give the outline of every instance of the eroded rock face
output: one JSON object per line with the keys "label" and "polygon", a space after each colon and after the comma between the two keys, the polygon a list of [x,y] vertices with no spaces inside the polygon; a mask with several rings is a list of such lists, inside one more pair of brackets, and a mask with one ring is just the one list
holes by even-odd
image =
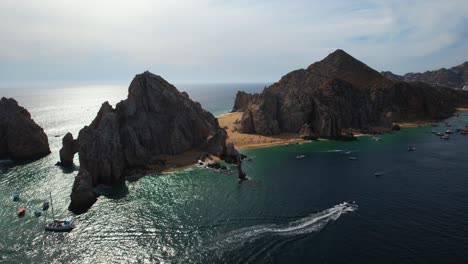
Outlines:
{"label": "eroded rock face", "polygon": [[304,124],[301,129],[299,133],[299,135],[302,139],[309,140],[314,140],[318,139],[318,136],[313,133],[310,124]]}
{"label": "eroded rock face", "polygon": [[[99,184],[105,184],[112,185],[123,181],[129,172],[141,169],[161,161],[159,155],[175,155],[190,150],[199,150],[228,160],[233,153],[232,149],[226,146],[227,132],[220,127],[216,118],[210,113],[201,108],[200,104],[191,100],[187,93],[181,92],[162,78],[149,72],[145,72],[136,76],[130,84],[128,98],[116,105],[115,110],[108,102],[104,103],[92,123],[81,130],[77,138],[80,167],[79,177],[76,177],[74,186],[84,186],[78,192],[78,187],[73,189],[69,209],[73,211],[82,211],[76,205],[80,204],[82,194],[84,201],[93,201],[88,198],[92,190],[83,191],[84,187],[91,188]],[[81,185],[80,181],[87,181]]]}
{"label": "eroded rock face", "polygon": [[393,122],[425,120],[444,118],[449,116],[455,111],[454,107],[468,102],[468,97],[466,93],[438,87],[432,87],[423,83],[409,83],[392,81],[351,56],[342,50],[337,50],[321,61],[313,64],[306,69],[296,70],[282,77],[280,81],[267,88],[260,94],[252,95],[238,94],[241,98],[236,99],[238,109],[244,113],[237,127],[238,131],[245,133],[255,133],[265,135],[273,135],[282,132],[300,133],[305,123],[310,126],[310,134],[326,138],[346,138],[346,131],[351,128],[358,130],[371,127],[385,127],[390,129]]}
{"label": "eroded rock face", "polygon": [[18,161],[33,160],[38,159],[50,154],[50,150],[47,136],[42,128],[34,122],[29,112],[18,104],[14,99],[2,97],[0,100],[0,159],[9,158]]}

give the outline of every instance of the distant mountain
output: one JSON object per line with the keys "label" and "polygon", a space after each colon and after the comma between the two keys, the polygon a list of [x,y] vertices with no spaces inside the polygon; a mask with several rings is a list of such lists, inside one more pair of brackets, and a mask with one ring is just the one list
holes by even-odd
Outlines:
{"label": "distant mountain", "polygon": [[381,74],[390,79],[396,81],[418,82],[422,82],[427,83],[433,86],[442,86],[451,88],[456,89],[461,89],[465,86],[468,86],[468,61],[462,64],[448,69],[443,68],[438,70],[432,71],[427,71],[423,73],[408,73],[402,76],[394,74],[391,72],[382,72]]}
{"label": "distant mountain", "polygon": [[242,133],[253,133],[265,135],[272,135],[284,132],[298,133],[302,131],[309,131],[310,137],[318,136],[328,138],[342,138],[344,133],[349,129],[356,129],[365,132],[376,131],[376,129],[390,129],[395,122],[416,121],[438,119],[450,116],[454,111],[456,106],[468,105],[468,93],[441,87],[434,87],[420,82],[414,83],[396,81],[381,74],[342,50],[336,50],[324,59],[311,65],[306,69],[300,69],[289,73],[282,77],[280,81],[268,87],[260,94],[248,94],[240,91],[236,98],[233,111],[244,112],[237,128]]}

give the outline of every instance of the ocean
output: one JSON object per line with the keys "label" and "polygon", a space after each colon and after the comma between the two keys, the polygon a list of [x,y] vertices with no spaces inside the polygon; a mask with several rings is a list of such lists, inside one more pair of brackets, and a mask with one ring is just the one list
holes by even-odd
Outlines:
{"label": "ocean", "polygon": [[[250,180],[239,184],[234,167],[227,171],[217,171],[195,167],[168,174],[146,176],[137,181],[127,182],[103,197],[86,213],[75,216],[67,211],[72,183],[78,169],[66,170],[55,166],[63,135],[67,132],[77,133],[94,118],[101,104],[106,100],[114,105],[127,96],[127,85],[89,86],[0,89],[0,96],[13,97],[31,112],[33,119],[43,127],[49,138],[52,154],[30,164],[0,163],[0,262],[7,263],[289,263],[468,263],[468,136],[454,134],[450,140],[444,141],[433,135],[430,130],[446,130],[442,121],[437,129],[425,126],[405,129],[398,133],[382,135],[379,142],[365,136],[354,142],[320,141],[290,146],[282,146],[242,151],[253,159],[243,165]],[[217,116],[232,109],[236,90],[259,92],[266,84],[182,84],[176,86]],[[76,227],[71,233],[45,233],[43,229],[44,217],[34,219],[33,212],[49,195],[50,191],[53,197],[56,217],[75,219]],[[455,129],[468,123],[468,112],[460,112],[459,116],[448,119]],[[18,218],[14,212],[21,206],[27,207],[26,217]],[[16,189],[21,195],[20,201],[12,202],[9,197]],[[416,147],[416,151],[407,152],[409,145]],[[302,154],[307,157],[299,160],[295,157]],[[380,177],[373,176],[375,172],[383,173]]]}

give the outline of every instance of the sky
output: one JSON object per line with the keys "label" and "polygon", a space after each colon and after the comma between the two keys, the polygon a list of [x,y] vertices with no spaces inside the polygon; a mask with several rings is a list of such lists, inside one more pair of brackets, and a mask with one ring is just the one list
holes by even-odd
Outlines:
{"label": "sky", "polygon": [[67,0],[0,1],[0,84],[37,83],[102,83],[129,82],[135,74],[148,70],[163,77],[173,83],[218,83],[273,82],[292,70],[304,68],[340,48],[377,70],[390,70],[396,73],[417,72],[455,66],[468,60],[468,13],[468,0],[441,0],[330,0],[326,1],[304,0],[257,0],[253,1],[241,0],[167,0]]}

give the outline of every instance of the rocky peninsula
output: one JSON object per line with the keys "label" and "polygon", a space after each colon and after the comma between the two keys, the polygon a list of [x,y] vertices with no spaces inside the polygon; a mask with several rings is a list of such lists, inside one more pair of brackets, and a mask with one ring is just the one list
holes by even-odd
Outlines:
{"label": "rocky peninsula", "polygon": [[17,161],[27,161],[39,159],[51,153],[48,142],[47,136],[44,131],[32,118],[28,110],[18,105],[17,101],[11,98],[2,97],[0,100],[0,159],[11,159]]}
{"label": "rocky peninsula", "polygon": [[306,69],[300,69],[289,73],[259,94],[248,94],[240,91],[237,95],[234,104],[233,112],[242,112],[241,117],[236,122],[235,131],[246,134],[251,134],[275,137],[287,133],[294,133],[299,137],[300,132],[304,138],[314,138],[347,139],[351,130],[361,133],[371,133],[391,130],[395,123],[429,121],[446,118],[453,114],[456,108],[468,105],[468,93],[442,87],[434,87],[424,83],[416,82],[411,83],[392,80],[384,76],[342,50],[336,50],[324,59],[311,65]]}
{"label": "rocky peninsula", "polygon": [[113,185],[124,181],[126,176],[158,171],[162,168],[181,166],[192,164],[210,155],[218,157],[230,163],[237,163],[239,154],[232,144],[226,144],[227,132],[219,126],[218,121],[211,113],[203,109],[199,103],[191,100],[187,93],[178,91],[175,87],[160,77],[149,72],[145,72],[135,76],[129,87],[127,99],[119,102],[114,109],[108,102],[103,103],[97,115],[90,125],[82,128],[76,140],[70,133],[63,138],[63,146],[60,151],[61,163],[65,165],[73,164],[73,157],[76,152],[79,156],[80,168],[73,185],[71,196],[70,210],[77,213],[85,211],[96,201],[96,195],[93,188],[99,184]]}

